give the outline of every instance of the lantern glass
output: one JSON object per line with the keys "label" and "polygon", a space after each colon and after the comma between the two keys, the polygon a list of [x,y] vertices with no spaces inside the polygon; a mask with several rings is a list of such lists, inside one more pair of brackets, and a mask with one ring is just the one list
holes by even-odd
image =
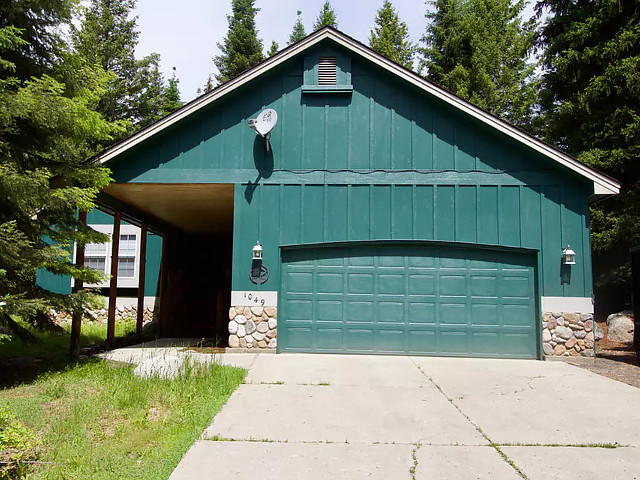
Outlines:
{"label": "lantern glass", "polygon": [[563,249],[563,264],[568,265],[573,265],[576,263],[575,260],[575,252],[571,249],[569,245],[567,245],[567,247]]}
{"label": "lantern glass", "polygon": [[253,248],[253,257],[252,255],[253,260],[261,260],[262,258],[262,247],[258,241],[257,243]]}

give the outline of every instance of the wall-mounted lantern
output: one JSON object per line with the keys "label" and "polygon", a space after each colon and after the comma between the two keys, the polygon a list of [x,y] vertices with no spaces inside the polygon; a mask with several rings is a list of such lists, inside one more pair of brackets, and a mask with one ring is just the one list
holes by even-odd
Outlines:
{"label": "wall-mounted lantern", "polygon": [[255,246],[254,246],[252,251],[253,253],[252,259],[255,260],[262,260],[262,247],[258,240]]}
{"label": "wall-mounted lantern", "polygon": [[573,265],[576,263],[575,260],[575,253],[570,247],[570,245],[568,245],[563,249],[562,254],[562,263],[565,265]]}

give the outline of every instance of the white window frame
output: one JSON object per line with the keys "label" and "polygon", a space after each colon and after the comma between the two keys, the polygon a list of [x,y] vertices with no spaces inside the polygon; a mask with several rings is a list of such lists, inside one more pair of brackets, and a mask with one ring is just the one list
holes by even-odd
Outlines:
{"label": "white window frame", "polygon": [[[118,276],[117,288],[137,288],[139,283],[139,269],[141,234],[141,229],[133,225],[120,225],[120,235],[135,235],[134,277],[122,277]],[[112,243],[109,241],[106,242],[105,267],[105,273],[109,276],[111,272],[111,265]],[[90,227],[99,232],[107,234],[111,239],[113,232],[113,225],[95,224],[91,224]],[[104,288],[110,286],[110,281],[108,277],[106,280],[99,283],[91,284],[85,284],[86,287],[93,288]],[[78,247],[74,244],[74,260],[75,262]],[[74,284],[74,280],[72,277],[72,287]]]}

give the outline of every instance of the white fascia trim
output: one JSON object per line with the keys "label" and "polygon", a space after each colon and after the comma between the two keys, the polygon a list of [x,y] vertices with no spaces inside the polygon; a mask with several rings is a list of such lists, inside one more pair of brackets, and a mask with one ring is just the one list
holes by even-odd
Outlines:
{"label": "white fascia trim", "polygon": [[532,137],[509,124],[461,99],[412,72],[398,65],[339,32],[331,29],[325,29],[311,35],[293,47],[268,59],[258,66],[244,74],[222,85],[184,107],[96,157],[101,163],[105,162],[180,120],[224,95],[259,76],[264,72],[286,61],[303,50],[327,38],[331,38],[339,44],[359,54],[365,58],[483,122],[578,173],[594,182],[594,195],[610,195],[619,194],[620,184],[588,167],[580,162]]}
{"label": "white fascia trim", "polygon": [[558,312],[577,313],[592,314],[594,310],[592,299],[591,297],[557,297],[543,296],[541,299],[541,310],[543,313],[548,312]]}
{"label": "white fascia trim", "polygon": [[241,306],[245,307],[246,306],[251,307],[255,306],[270,307],[277,307],[277,303],[278,291],[231,291],[231,307]]}

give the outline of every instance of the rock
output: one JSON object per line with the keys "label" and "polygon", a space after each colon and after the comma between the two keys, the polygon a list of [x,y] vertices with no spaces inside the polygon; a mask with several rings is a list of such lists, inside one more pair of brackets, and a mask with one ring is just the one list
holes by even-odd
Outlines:
{"label": "rock", "polygon": [[553,331],[557,326],[557,321],[555,317],[551,316],[549,320],[547,322],[547,328],[551,331]]}
{"label": "rock", "polygon": [[565,322],[563,315],[556,318],[557,325],[564,326]]}
{"label": "rock", "polygon": [[246,331],[245,326],[241,324],[242,325],[238,325],[237,334],[238,337],[242,338],[246,336]]}
{"label": "rock", "polygon": [[586,349],[579,353],[585,357],[594,357],[594,350],[592,349]]}
{"label": "rock", "polygon": [[274,338],[278,335],[277,334],[276,330],[270,330],[266,332],[266,337],[270,338]]}
{"label": "rock", "polygon": [[142,330],[143,334],[144,335],[151,334],[157,332],[158,328],[158,320],[152,320],[144,325]]}
{"label": "rock", "polygon": [[262,315],[263,311],[263,307],[251,307],[251,311],[254,316],[259,317]]}
{"label": "rock", "polygon": [[244,338],[240,338],[240,342],[239,344],[240,348],[246,348],[247,344],[246,339]]}
{"label": "rock", "polygon": [[543,342],[548,343],[550,340],[551,342],[551,334],[549,330],[548,329],[544,329],[542,333],[542,338]]}
{"label": "rock", "polygon": [[565,353],[566,351],[566,349],[564,345],[557,345],[554,350],[554,354],[557,355],[561,355]]}
{"label": "rock", "polygon": [[263,341],[259,341],[257,345],[259,349],[260,348],[267,348],[267,344],[268,345],[266,341],[262,340]]}
{"label": "rock", "polygon": [[600,340],[604,338],[604,333],[603,329],[597,324],[596,323],[594,333],[595,331],[595,340]]}
{"label": "rock", "polygon": [[262,333],[256,331],[256,332],[253,333],[252,336],[256,341],[260,341],[265,339],[265,335]]}
{"label": "rock", "polygon": [[606,321],[608,326],[607,339],[611,341],[632,345],[633,343],[634,323],[630,315],[631,312],[623,311],[625,312],[616,313],[609,316]]}
{"label": "rock", "polygon": [[268,316],[269,317],[275,317],[276,315],[276,307],[266,307],[264,310],[264,314],[265,312]]}
{"label": "rock", "polygon": [[587,320],[584,324],[584,330],[587,332],[589,332],[593,330],[593,321],[591,320]]}
{"label": "rock", "polygon": [[251,335],[247,335],[244,337],[246,341],[248,346],[252,346],[254,341],[254,339]]}
{"label": "rock", "polygon": [[234,348],[238,347],[240,344],[240,338],[236,335],[230,335],[229,338],[228,343],[229,347]]}
{"label": "rock", "polygon": [[574,334],[577,339],[583,339],[586,337],[587,333],[587,331],[583,330],[577,330],[579,331],[575,331]]}
{"label": "rock", "polygon": [[555,330],[555,334],[559,337],[563,339],[567,340],[572,337],[573,337],[573,331],[569,328],[559,325]]}
{"label": "rock", "polygon": [[556,337],[558,338],[554,338],[554,340],[555,342],[564,344],[566,341],[567,340],[560,337]]}
{"label": "rock", "polygon": [[270,317],[268,319],[268,325],[269,329],[275,329],[277,325],[277,321],[276,318]]}
{"label": "rock", "polygon": [[256,331],[256,326],[253,320],[247,320],[245,327],[246,331],[247,334],[251,334]]}
{"label": "rock", "polygon": [[577,345],[579,345],[582,349],[585,345],[585,341],[584,339],[581,339],[577,340]]}
{"label": "rock", "polygon": [[244,324],[247,322],[247,318],[243,315],[238,315],[235,317],[235,321],[239,324]]}
{"label": "rock", "polygon": [[578,324],[577,324],[572,323],[568,324],[568,327],[573,330],[583,330],[583,328],[582,326]]}
{"label": "rock", "polygon": [[549,356],[554,354],[554,350],[552,346],[549,344],[544,342],[543,347],[544,354]]}
{"label": "rock", "polygon": [[174,355],[163,355],[161,356],[147,359],[142,362],[133,370],[133,374],[144,379],[155,377],[162,379],[172,379],[184,374],[185,370],[184,361],[176,356]]}
{"label": "rock", "polygon": [[257,326],[257,331],[263,334],[267,332],[269,329],[267,322],[260,322]]}
{"label": "rock", "polygon": [[552,313],[553,317],[557,319],[557,318],[562,317],[562,313],[558,312],[554,312]]}
{"label": "rock", "polygon": [[233,307],[232,306],[229,310],[229,319],[232,320],[234,319],[237,314],[235,308]]}
{"label": "rock", "polygon": [[594,345],[594,341],[593,338],[586,337],[585,340],[585,348],[588,349],[592,349]]}
{"label": "rock", "polygon": [[570,349],[572,350],[568,350],[568,353],[572,356],[579,356],[579,352],[575,349]]}
{"label": "rock", "polygon": [[269,341],[268,346],[270,348],[276,348],[277,346],[277,339],[275,338],[273,338]]}
{"label": "rock", "polygon": [[231,334],[236,334],[238,331],[238,324],[236,321],[232,320],[230,320],[228,326],[228,332]]}
{"label": "rock", "polygon": [[251,308],[249,307],[244,307],[242,312],[244,315],[245,316],[249,318],[251,315]]}
{"label": "rock", "polygon": [[563,317],[565,321],[571,324],[577,324],[580,320],[580,316],[579,314],[571,313],[565,313],[564,312]]}
{"label": "rock", "polygon": [[566,343],[565,344],[565,348],[568,349],[572,349],[576,344],[577,343],[577,339],[575,337],[571,337],[573,338],[568,339]]}

